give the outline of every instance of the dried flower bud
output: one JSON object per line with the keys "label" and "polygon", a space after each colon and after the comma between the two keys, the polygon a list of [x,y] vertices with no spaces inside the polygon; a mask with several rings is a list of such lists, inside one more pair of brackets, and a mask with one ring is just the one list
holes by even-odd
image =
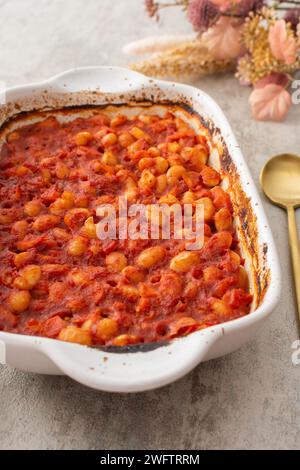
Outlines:
{"label": "dried flower bud", "polygon": [[298,24],[300,24],[300,8],[292,8],[287,11],[284,18],[286,22],[288,22],[290,23],[293,30],[296,31],[297,29]]}
{"label": "dried flower bud", "polygon": [[146,10],[149,16],[151,17],[158,16],[159,4],[153,0],[145,0],[145,4]]}
{"label": "dried flower bud", "polygon": [[219,9],[209,0],[191,0],[189,3],[187,12],[189,21],[190,21],[196,31],[203,32],[205,31],[216,22],[220,15]]}

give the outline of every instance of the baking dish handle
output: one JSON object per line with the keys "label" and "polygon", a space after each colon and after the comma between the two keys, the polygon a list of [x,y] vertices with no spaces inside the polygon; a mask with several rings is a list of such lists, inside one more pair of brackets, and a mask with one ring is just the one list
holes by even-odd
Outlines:
{"label": "baking dish handle", "polygon": [[125,68],[106,66],[96,66],[92,67],[85,67],[73,69],[53,77],[48,81],[48,85],[53,86],[57,92],[59,88],[64,92],[75,92],[82,91],[82,89],[90,91],[97,91],[103,93],[118,93],[131,92],[137,90],[141,90],[146,83],[149,87],[149,78],[137,72]]}
{"label": "baking dish handle", "polygon": [[143,348],[121,349],[117,352],[112,352],[56,341],[44,346],[44,352],[56,365],[66,375],[83,384],[96,389],[113,392],[135,392],[153,389],[163,386],[180,378],[189,372],[197,365],[205,359],[209,350],[222,334],[221,328],[216,327],[194,333],[186,337],[174,340],[164,345],[143,345]]}

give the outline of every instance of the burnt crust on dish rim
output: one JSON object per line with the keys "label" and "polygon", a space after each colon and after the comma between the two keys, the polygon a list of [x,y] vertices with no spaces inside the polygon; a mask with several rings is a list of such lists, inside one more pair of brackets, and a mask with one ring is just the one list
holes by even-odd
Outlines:
{"label": "burnt crust on dish rim", "polygon": [[[235,216],[240,225],[241,230],[238,231],[239,241],[247,250],[251,263],[252,289],[254,297],[254,307],[253,311],[261,305],[270,284],[271,276],[267,261],[268,244],[259,245],[259,234],[257,224],[257,218],[251,203],[251,199],[246,195],[241,183],[239,174],[230,154],[226,143],[220,129],[215,125],[211,119],[204,119],[194,108],[193,102],[188,100],[184,95],[177,96],[175,100],[165,99],[162,91],[155,87],[149,101],[149,89],[144,95],[142,89],[140,98],[136,96],[134,100],[125,93],[120,94],[82,91],[77,93],[51,93],[46,89],[37,100],[32,99],[4,105],[0,110],[0,142],[3,135],[9,132],[11,127],[20,121],[24,125],[34,118],[38,119],[45,118],[54,113],[72,114],[76,110],[88,111],[105,109],[110,106],[131,108],[138,107],[150,108],[152,106],[167,106],[179,108],[189,116],[197,119],[208,131],[212,140],[217,139],[218,143],[220,168],[229,180],[229,190],[233,204]],[[106,346],[102,347],[92,347],[103,351],[115,353],[125,353],[148,352],[167,345],[172,341],[153,342],[119,347]]]}

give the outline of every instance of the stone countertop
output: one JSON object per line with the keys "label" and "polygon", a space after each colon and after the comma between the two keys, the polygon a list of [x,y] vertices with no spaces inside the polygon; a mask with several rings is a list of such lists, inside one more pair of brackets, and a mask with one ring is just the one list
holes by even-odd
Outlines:
{"label": "stone countertop", "polygon": [[[190,374],[176,383],[158,390],[139,394],[125,395],[102,393],[84,387],[64,377],[44,376],[24,373],[5,366],[0,366],[0,449],[248,449],[295,449],[300,447],[300,366],[291,364],[292,342],[298,338],[288,249],[286,213],[263,200],[271,224],[280,255],[283,274],[283,290],[280,304],[270,319],[254,339],[234,354],[200,365]],[[170,10],[165,13],[159,25],[147,18],[141,0],[0,0],[0,79],[10,86],[42,79],[76,66],[109,64],[114,65],[126,64],[127,58],[122,55],[121,46],[128,41],[159,32],[188,31],[188,26],[180,11]],[[218,76],[203,79],[196,84],[213,96],[224,110],[232,125],[257,184],[261,167],[268,157],[281,152],[299,152],[300,140],[299,134],[300,108],[295,106],[284,124],[258,123],[251,119],[247,101],[249,90],[240,86],[232,76]]]}

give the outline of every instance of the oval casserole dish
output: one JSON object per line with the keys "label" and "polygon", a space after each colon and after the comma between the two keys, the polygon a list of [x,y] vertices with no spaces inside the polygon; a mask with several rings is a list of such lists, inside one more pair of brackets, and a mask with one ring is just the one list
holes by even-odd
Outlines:
{"label": "oval casserole dish", "polygon": [[31,372],[47,374],[66,374],[81,383],[96,389],[117,392],[135,392],[157,388],[180,378],[201,362],[227,354],[237,349],[252,337],[277,304],[281,292],[280,269],[273,238],[258,194],[235,137],[222,111],[212,98],[199,89],[186,85],[150,79],[138,73],[115,67],[92,67],[72,70],[41,83],[7,89],[5,103],[0,106],[0,145],[5,137],[5,133],[23,125],[36,122],[49,113],[55,115],[55,111],[68,109],[68,118],[86,113],[85,107],[97,106],[122,105],[122,112],[135,113],[146,108],[159,113],[169,105],[194,128],[200,120],[210,130],[216,149],[210,157],[210,164],[226,173],[225,184],[234,206],[235,224],[250,280],[251,290],[254,298],[250,315],[208,328],[163,344],[147,344],[113,349],[96,349],[45,338],[0,332],[0,362]]}

